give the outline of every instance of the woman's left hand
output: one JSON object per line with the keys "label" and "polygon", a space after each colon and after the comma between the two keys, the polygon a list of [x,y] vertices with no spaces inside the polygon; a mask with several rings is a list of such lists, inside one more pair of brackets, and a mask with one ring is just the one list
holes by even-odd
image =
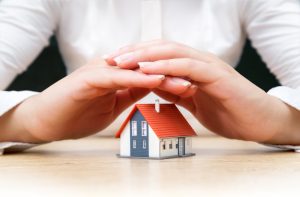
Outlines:
{"label": "woman's left hand", "polygon": [[106,56],[106,60],[109,64],[118,66],[125,69],[135,69],[139,67],[144,73],[151,74],[161,74],[172,77],[180,78],[191,81],[192,85],[183,92],[176,93],[173,85],[171,91],[168,85],[162,85],[154,91],[163,98],[172,102],[183,106],[189,110],[202,124],[212,131],[223,136],[231,138],[278,144],[300,144],[300,113],[296,110],[278,99],[269,95],[242,76],[229,65],[211,53],[203,52],[178,43],[156,40],[125,47],[110,55]]}

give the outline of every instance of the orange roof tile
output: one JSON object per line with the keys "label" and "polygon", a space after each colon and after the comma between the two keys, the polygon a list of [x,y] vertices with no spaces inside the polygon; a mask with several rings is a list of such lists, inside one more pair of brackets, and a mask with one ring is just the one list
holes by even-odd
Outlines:
{"label": "orange roof tile", "polygon": [[155,110],[155,104],[136,104],[135,106],[126,119],[119,130],[116,134],[116,137],[119,138],[123,130],[131,118],[137,110],[139,110],[158,137],[161,138],[181,136],[195,136],[197,135],[193,129],[186,120],[183,116],[178,109],[175,104],[160,104],[160,111],[158,114]]}

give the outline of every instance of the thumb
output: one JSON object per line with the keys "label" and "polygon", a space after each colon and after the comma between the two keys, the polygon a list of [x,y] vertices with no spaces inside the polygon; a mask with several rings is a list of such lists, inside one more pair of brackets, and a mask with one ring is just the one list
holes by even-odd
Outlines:
{"label": "thumb", "polygon": [[122,112],[128,107],[134,103],[147,95],[150,91],[149,89],[141,88],[128,88],[130,89],[123,90],[119,90],[116,92],[117,102],[115,112],[115,116],[117,116]]}

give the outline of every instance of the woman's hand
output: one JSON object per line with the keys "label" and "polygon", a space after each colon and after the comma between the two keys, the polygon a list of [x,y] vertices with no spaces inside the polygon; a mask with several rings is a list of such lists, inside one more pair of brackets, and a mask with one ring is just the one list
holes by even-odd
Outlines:
{"label": "woman's hand", "polygon": [[[149,74],[159,74],[189,79],[193,84],[184,92],[174,93],[174,86],[171,92],[167,87],[160,87],[154,91],[160,96],[170,101],[183,106],[193,113],[196,118],[205,126],[209,129],[223,136],[231,138],[281,144],[300,144],[300,115],[298,111],[287,105],[278,99],[269,95],[246,79],[224,62],[210,53],[198,51],[189,47],[177,43],[158,40],[125,47],[110,55],[106,56],[106,60],[109,64],[118,66],[125,69],[134,69],[139,66],[142,72]],[[191,98],[186,96],[186,92],[193,92],[188,94]],[[198,87],[197,91],[195,85]]]}
{"label": "woman's hand", "polygon": [[7,113],[0,119],[1,141],[41,142],[45,142],[71,138],[80,138],[94,133],[108,126],[123,110],[136,101],[149,93],[149,89],[158,87],[165,78],[163,75],[148,75],[134,71],[120,69],[117,67],[108,66],[104,60],[95,60],[94,62],[80,68],[70,75],[61,80],[39,94],[28,99]]}

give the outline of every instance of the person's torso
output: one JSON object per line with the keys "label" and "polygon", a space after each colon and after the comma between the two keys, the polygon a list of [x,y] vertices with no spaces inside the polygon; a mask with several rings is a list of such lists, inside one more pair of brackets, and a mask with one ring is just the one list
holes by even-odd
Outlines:
{"label": "person's torso", "polygon": [[56,33],[59,43],[60,49],[69,72],[86,63],[94,57],[103,55],[111,52],[125,45],[153,39],[162,39],[174,41],[185,44],[199,50],[210,51],[234,67],[238,61],[245,41],[245,37],[239,15],[238,1],[234,0],[231,1],[225,0],[139,0],[123,1],[119,0],[91,0],[87,1],[77,0],[72,1],[65,1],[62,6],[58,29]]}

